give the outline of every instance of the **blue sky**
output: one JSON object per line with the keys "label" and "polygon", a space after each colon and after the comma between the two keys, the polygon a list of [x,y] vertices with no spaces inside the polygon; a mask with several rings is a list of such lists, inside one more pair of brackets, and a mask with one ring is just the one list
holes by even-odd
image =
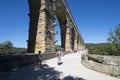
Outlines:
{"label": "blue sky", "polygon": [[[114,25],[115,26],[118,24],[120,24],[120,0],[67,0],[67,2],[71,11],[75,21],[83,38],[86,44],[87,43],[101,43],[106,42],[106,38],[108,37],[108,31],[109,33],[110,29],[114,29]],[[12,42],[15,47],[27,47],[27,45],[26,41],[28,38],[29,17],[28,15],[29,11],[28,3],[27,0],[1,0],[0,3],[0,43],[5,42],[3,41],[9,40]],[[56,29],[59,31],[59,27],[57,25]],[[57,44],[60,44],[60,40],[59,40]],[[59,37],[60,38],[58,33],[57,37]]]}

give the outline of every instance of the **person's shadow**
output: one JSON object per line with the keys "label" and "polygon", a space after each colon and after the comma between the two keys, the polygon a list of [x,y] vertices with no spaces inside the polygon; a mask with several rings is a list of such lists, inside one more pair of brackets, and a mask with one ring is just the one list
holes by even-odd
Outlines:
{"label": "person's shadow", "polygon": [[59,62],[61,63],[58,63],[58,66],[63,64],[63,62]]}

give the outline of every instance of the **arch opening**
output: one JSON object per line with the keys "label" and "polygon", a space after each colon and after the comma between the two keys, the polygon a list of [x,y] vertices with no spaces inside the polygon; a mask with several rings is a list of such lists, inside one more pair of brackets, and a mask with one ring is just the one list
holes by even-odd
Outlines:
{"label": "arch opening", "polygon": [[55,36],[55,40],[58,42],[55,43],[56,49],[61,48],[61,37],[60,33],[61,35],[59,23],[57,17],[55,15],[55,22],[57,25],[55,27],[55,31],[57,31],[57,34]]}
{"label": "arch opening", "polygon": [[[62,8],[58,7],[59,8],[56,8],[55,12],[54,10],[57,22],[57,24],[59,24],[58,28],[59,26],[59,32],[57,36],[59,35],[59,42],[61,45],[60,44],[61,48],[64,48],[65,50],[65,46],[66,34],[66,29],[67,19],[65,13]],[[60,41],[60,39],[61,39],[61,40]]]}

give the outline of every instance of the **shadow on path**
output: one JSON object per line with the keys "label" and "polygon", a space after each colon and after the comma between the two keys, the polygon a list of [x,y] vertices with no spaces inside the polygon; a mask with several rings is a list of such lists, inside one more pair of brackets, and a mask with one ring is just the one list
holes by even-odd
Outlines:
{"label": "shadow on path", "polygon": [[[62,80],[59,78],[62,73],[63,72],[60,72],[53,69],[55,68],[50,67],[46,64],[44,64],[43,63],[42,68],[38,68],[38,65],[37,67],[34,63],[34,65],[28,66],[21,69],[9,72],[1,73],[0,74],[0,80]],[[75,78],[71,76],[67,76],[62,79],[63,80],[83,80],[85,79],[75,77]]]}
{"label": "shadow on path", "polygon": [[86,80],[81,78],[75,77],[75,78],[72,76],[67,76],[62,79],[64,80]]}

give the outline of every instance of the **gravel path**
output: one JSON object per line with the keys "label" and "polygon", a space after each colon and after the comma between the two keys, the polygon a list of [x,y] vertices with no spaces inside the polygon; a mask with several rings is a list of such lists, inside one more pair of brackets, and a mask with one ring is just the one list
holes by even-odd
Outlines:
{"label": "gravel path", "polygon": [[112,77],[108,75],[94,71],[89,69],[85,67],[81,64],[81,55],[79,54],[75,54],[71,53],[71,54],[66,55],[63,57],[62,58],[63,64],[62,64],[58,66],[57,63],[57,58],[53,58],[45,61],[43,61],[43,65],[42,68],[40,68],[35,64],[22,68],[22,69],[9,72],[5,73],[0,73],[0,80],[120,80],[119,78]]}

